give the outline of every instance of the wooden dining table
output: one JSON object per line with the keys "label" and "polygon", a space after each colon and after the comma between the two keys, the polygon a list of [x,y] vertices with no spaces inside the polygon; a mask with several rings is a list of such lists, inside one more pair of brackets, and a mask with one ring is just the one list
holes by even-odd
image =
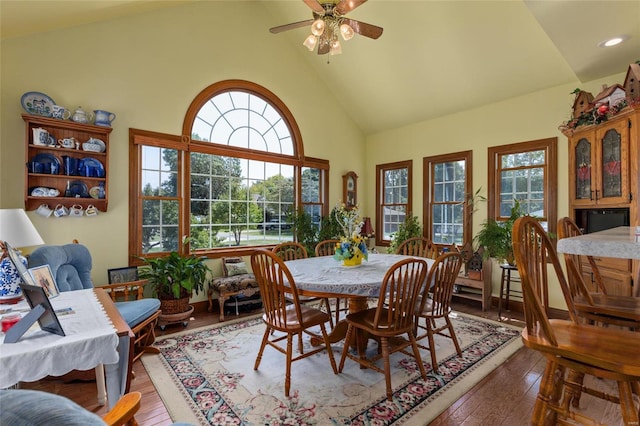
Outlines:
{"label": "wooden dining table", "polygon": [[[285,262],[291,273],[299,293],[304,296],[328,298],[349,298],[349,312],[357,312],[368,308],[368,298],[378,298],[381,286],[386,273],[390,267],[399,261],[414,257],[412,256],[389,254],[369,254],[368,259],[363,261],[361,265],[355,266],[343,266],[342,262],[337,260],[330,256],[324,256],[293,260]],[[332,344],[345,338],[347,327],[346,321],[341,320],[329,334],[329,340]],[[433,265],[434,259],[419,258],[426,261],[429,268]]]}
{"label": "wooden dining table", "polygon": [[[640,260],[640,242],[636,242],[635,233],[635,227],[617,227],[611,229],[562,239],[558,240],[557,248],[558,252],[571,254]],[[616,323],[615,318],[620,319],[620,325],[635,327],[640,321],[640,285],[635,285],[633,296],[606,295],[601,293],[591,293],[593,303],[589,303],[585,297],[578,297],[573,301],[577,312],[583,312],[593,318],[600,316],[606,316],[611,319],[610,323]],[[636,277],[635,282],[640,284],[640,276],[637,270],[638,266],[636,261]]]}

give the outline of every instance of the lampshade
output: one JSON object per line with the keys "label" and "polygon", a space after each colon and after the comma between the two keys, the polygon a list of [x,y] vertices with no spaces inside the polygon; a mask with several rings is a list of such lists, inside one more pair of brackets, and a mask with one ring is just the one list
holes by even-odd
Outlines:
{"label": "lampshade", "polygon": [[308,36],[303,43],[304,46],[308,48],[309,51],[313,51],[317,43],[317,37],[312,34]]}
{"label": "lampshade", "polygon": [[368,238],[373,236],[375,233],[372,226],[370,217],[364,217],[363,221],[363,225],[361,229],[361,235]]}
{"label": "lampshade", "polygon": [[[22,280],[17,269],[9,258],[4,256],[7,249],[4,245],[5,242],[13,248],[19,248],[40,245],[45,243],[23,209],[0,209],[0,304],[11,303],[16,303],[22,296],[20,285]],[[17,253],[18,259],[22,263],[21,267],[27,268],[27,259]]]}
{"label": "lampshade", "polygon": [[7,241],[12,247],[19,248],[46,244],[23,209],[0,209],[0,241]]}

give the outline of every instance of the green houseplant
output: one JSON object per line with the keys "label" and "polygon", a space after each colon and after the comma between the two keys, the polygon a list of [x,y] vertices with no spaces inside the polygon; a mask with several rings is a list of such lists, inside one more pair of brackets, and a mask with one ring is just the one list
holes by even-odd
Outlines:
{"label": "green houseplant", "polygon": [[413,216],[412,213],[408,213],[405,217],[404,222],[399,225],[397,231],[393,233],[390,245],[387,250],[387,253],[395,253],[398,247],[405,241],[410,238],[422,236],[422,228],[417,216]]}
{"label": "green houseplant", "polygon": [[203,289],[211,269],[204,263],[205,258],[192,255],[185,256],[173,251],[168,256],[143,259],[145,265],[138,270],[140,278],[148,280],[149,284],[153,290],[153,294],[160,299],[163,314],[181,313],[189,310],[188,300],[193,293],[197,294]]}
{"label": "green houseplant", "polygon": [[479,232],[474,239],[478,246],[484,248],[483,258],[494,257],[500,262],[506,262],[510,264],[514,264],[514,257],[512,245],[512,229],[515,221],[524,214],[518,200],[514,200],[514,205],[511,209],[509,218],[505,221],[499,222],[492,218],[488,219],[483,223]]}

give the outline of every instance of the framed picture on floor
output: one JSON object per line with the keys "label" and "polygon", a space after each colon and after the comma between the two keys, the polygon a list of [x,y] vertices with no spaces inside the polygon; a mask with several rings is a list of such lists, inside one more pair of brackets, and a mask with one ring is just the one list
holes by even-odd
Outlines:
{"label": "framed picture on floor", "polygon": [[108,269],[108,280],[109,284],[115,284],[131,282],[138,280],[138,271],[137,267],[125,267],[119,268]]}
{"label": "framed picture on floor", "polygon": [[59,295],[59,291],[51,270],[49,265],[41,265],[43,266],[34,267],[29,269],[29,273],[33,279],[37,286],[42,287],[49,298],[55,297]]}

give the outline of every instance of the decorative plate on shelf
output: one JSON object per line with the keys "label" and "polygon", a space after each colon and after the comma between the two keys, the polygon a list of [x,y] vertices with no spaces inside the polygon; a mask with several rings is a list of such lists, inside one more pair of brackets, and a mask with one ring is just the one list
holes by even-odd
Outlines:
{"label": "decorative plate on shelf", "polygon": [[60,195],[60,191],[54,188],[42,187],[36,187],[31,189],[30,194],[31,196],[36,197],[56,197]]}
{"label": "decorative plate on shelf", "polygon": [[88,157],[86,157],[82,159],[82,163],[84,166],[88,166],[94,169],[97,176],[91,176],[93,177],[105,178],[105,172],[103,164],[98,160],[94,158]]}
{"label": "decorative plate on shelf", "polygon": [[71,182],[68,186],[69,193],[71,197],[84,198],[89,198],[89,193],[87,185],[81,181],[77,180]]}
{"label": "decorative plate on shelf", "polygon": [[100,192],[100,188],[99,186],[95,186],[89,189],[89,195],[92,197],[90,198],[99,199]]}
{"label": "decorative plate on shelf", "polygon": [[53,108],[55,101],[44,93],[38,92],[27,92],[21,96],[21,101],[22,107],[30,114],[47,117],[51,117]]}

